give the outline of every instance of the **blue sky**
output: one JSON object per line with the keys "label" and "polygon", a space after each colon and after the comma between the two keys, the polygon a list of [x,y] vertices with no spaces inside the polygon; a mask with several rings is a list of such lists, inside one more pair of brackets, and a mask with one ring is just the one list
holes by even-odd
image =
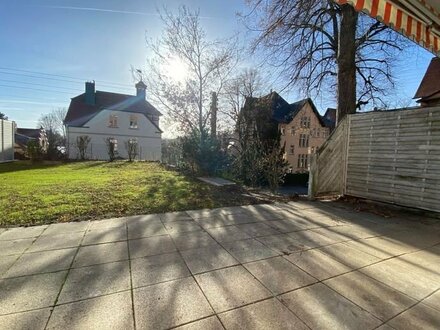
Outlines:
{"label": "blue sky", "polygon": [[[54,108],[68,106],[71,98],[83,92],[85,80],[96,80],[97,89],[125,93],[134,93],[133,82],[130,67],[143,67],[149,52],[145,43],[145,35],[155,38],[159,35],[162,27],[156,9],[165,5],[172,10],[183,4],[191,8],[200,8],[203,24],[209,35],[215,38],[230,36],[233,32],[244,29],[237,20],[236,13],[245,10],[244,0],[187,0],[183,1],[171,0],[118,0],[74,1],[34,0],[18,1],[0,0],[0,112],[4,112],[21,127],[35,127],[41,114],[49,112]],[[406,53],[396,71],[397,84],[394,99],[399,100],[408,100],[412,98],[432,55],[419,47]],[[333,103],[322,97],[318,97],[314,102],[321,111]],[[287,100],[293,102],[299,95],[293,90],[285,94]],[[49,74],[44,76],[33,72]]]}

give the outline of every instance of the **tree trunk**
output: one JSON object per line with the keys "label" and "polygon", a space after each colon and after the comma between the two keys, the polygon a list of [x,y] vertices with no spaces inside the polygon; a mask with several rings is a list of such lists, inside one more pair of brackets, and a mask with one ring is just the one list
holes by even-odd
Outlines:
{"label": "tree trunk", "polygon": [[358,14],[351,5],[341,5],[342,15],[341,24],[339,32],[339,40],[337,60],[338,66],[338,106],[336,120],[337,123],[341,121],[346,114],[356,113],[356,72],[355,55],[356,51],[355,40],[356,27],[357,27]]}
{"label": "tree trunk", "polygon": [[217,118],[218,107],[217,94],[216,92],[212,92],[211,95],[211,105],[210,114],[211,134],[211,138],[214,139],[216,138]]}

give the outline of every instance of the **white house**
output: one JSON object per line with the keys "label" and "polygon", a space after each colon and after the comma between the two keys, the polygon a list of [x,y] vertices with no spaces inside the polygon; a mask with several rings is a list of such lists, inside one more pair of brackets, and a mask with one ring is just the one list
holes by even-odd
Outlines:
{"label": "white house", "polygon": [[128,158],[126,143],[136,144],[138,152],[136,159],[142,160],[161,161],[161,131],[159,127],[159,120],[161,113],[145,99],[146,95],[146,85],[141,81],[136,84],[136,96],[102,91],[95,91],[95,82],[85,82],[85,93],[72,98],[64,123],[66,127],[68,154],[69,159],[81,159],[80,142],[88,140],[85,155],[86,159],[109,160],[108,147],[108,141],[113,142],[118,157]]}

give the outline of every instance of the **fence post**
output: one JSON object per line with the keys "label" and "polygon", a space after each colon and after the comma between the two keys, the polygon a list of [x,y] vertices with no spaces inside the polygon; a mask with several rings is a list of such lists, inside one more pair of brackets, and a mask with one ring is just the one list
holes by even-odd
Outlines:
{"label": "fence post", "polygon": [[316,154],[311,154],[310,168],[309,172],[308,193],[308,199],[313,200],[315,199],[316,192],[316,188],[315,186],[317,182],[318,170],[317,172],[318,166],[318,153],[314,153]]}

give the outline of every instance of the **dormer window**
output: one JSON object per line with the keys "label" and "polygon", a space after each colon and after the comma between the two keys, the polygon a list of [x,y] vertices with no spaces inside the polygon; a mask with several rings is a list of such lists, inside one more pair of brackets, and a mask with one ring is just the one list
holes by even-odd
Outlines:
{"label": "dormer window", "polygon": [[137,117],[138,116],[132,115],[130,117],[130,128],[132,129],[136,129],[138,128],[138,124]]}
{"label": "dormer window", "polygon": [[118,126],[117,122],[118,118],[116,115],[110,115],[109,120],[109,127],[113,128],[117,128]]}

